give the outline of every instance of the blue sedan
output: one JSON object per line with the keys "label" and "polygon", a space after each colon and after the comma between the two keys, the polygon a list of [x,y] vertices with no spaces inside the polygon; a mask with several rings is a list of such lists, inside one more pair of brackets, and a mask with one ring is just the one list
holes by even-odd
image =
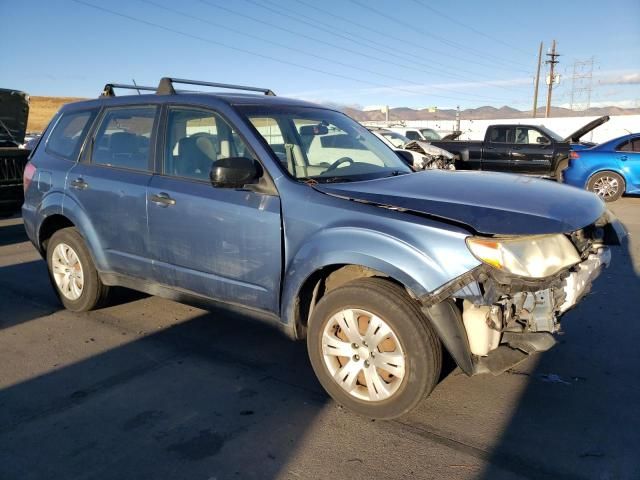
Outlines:
{"label": "blue sedan", "polygon": [[591,148],[571,151],[569,167],[563,172],[564,183],[593,191],[607,202],[615,201],[625,193],[630,194],[640,194],[640,132],[619,137]]}

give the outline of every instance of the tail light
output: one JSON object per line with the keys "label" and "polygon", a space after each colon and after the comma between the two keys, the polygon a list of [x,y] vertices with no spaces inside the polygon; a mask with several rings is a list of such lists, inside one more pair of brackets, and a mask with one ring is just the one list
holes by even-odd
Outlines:
{"label": "tail light", "polygon": [[573,160],[579,159],[580,157],[579,153],[575,151],[571,151],[569,155],[569,158]]}
{"label": "tail light", "polygon": [[23,186],[25,194],[31,182],[35,175],[37,169],[36,168],[34,164],[30,162],[27,162],[24,169],[23,178]]}

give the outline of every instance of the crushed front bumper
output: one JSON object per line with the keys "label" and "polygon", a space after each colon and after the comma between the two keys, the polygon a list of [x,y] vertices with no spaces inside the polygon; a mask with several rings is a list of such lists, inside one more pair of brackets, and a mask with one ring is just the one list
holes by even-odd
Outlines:
{"label": "crushed front bumper", "polygon": [[[539,280],[529,280],[501,272],[486,265],[482,265],[422,298],[424,313],[429,316],[448,349],[450,343],[457,350],[452,354],[466,374],[490,373],[499,374],[527,358],[529,354],[546,351],[557,343],[554,334],[560,331],[560,319],[564,313],[576,306],[591,289],[592,283],[611,262],[611,251],[608,245],[621,244],[626,236],[625,228],[612,216],[607,216],[604,228],[589,227],[570,236],[583,261],[551,277]],[[459,311],[454,329],[449,324],[447,332],[434,320],[443,304],[451,305]],[[453,335],[457,337],[457,343],[445,337]]]}

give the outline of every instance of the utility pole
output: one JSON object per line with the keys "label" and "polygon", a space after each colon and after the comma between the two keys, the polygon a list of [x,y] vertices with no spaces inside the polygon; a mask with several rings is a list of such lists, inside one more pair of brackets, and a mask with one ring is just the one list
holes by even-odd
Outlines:
{"label": "utility pole", "polygon": [[540,42],[538,58],[537,67],[537,71],[535,79],[534,87],[533,106],[533,113],[532,117],[536,119],[537,113],[538,92],[541,64],[543,46],[543,42]]}
{"label": "utility pole", "polygon": [[550,72],[548,86],[547,100],[545,117],[548,118],[550,117],[551,104],[553,85],[555,78],[554,69],[555,71],[555,65],[560,62],[556,58],[560,55],[556,53],[556,42],[554,39],[552,43],[551,53],[546,54],[550,59],[545,61],[545,63],[550,65]]}

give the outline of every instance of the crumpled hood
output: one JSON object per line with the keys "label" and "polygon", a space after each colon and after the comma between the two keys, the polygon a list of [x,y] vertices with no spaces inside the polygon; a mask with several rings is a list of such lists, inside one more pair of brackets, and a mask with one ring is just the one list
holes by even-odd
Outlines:
{"label": "crumpled hood", "polygon": [[29,98],[27,94],[16,90],[4,89],[0,89],[0,147],[17,147],[23,143],[26,131],[29,108]]}
{"label": "crumpled hood", "polygon": [[517,175],[485,172],[429,170],[422,172],[368,181],[336,184],[320,184],[313,186],[323,193],[342,198],[370,203],[383,206],[400,208],[466,225],[478,233],[500,235],[518,235],[564,233],[575,231],[596,221],[605,211],[604,203],[595,195],[577,188],[559,184],[552,181]]}

